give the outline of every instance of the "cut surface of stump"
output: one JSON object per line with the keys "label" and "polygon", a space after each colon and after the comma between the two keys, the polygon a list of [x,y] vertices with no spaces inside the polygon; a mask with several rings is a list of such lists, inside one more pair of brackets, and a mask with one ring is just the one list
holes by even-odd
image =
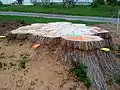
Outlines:
{"label": "cut surface of stump", "polygon": [[118,76],[120,75],[120,73],[119,62],[116,62],[115,57],[111,51],[108,52],[104,51],[100,51],[102,50],[100,49],[105,47],[110,49],[114,49],[114,44],[111,37],[109,32],[98,27],[93,27],[87,26],[84,24],[74,24],[67,22],[55,22],[57,23],[39,24],[39,23],[26,26],[22,27],[19,27],[18,29],[11,31],[9,35],[6,37],[11,38],[21,39],[21,40],[27,39],[33,42],[40,43],[40,49],[45,49],[41,47],[43,47],[46,46],[49,50],[50,55],[53,56],[54,59],[59,60],[64,64],[70,67],[74,67],[77,66],[82,63],[87,67],[87,74],[90,78],[92,82],[91,90],[108,90],[107,84],[106,82],[109,77]]}

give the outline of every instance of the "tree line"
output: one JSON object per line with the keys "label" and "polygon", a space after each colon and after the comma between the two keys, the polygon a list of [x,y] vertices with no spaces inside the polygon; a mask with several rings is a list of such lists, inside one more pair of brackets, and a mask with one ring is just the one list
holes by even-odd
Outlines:
{"label": "tree line", "polygon": [[[98,7],[98,5],[104,5],[105,4],[114,6],[118,4],[120,5],[120,2],[116,1],[118,0],[93,0],[93,2],[91,4],[92,7]],[[40,5],[41,4],[45,6],[45,7],[49,7],[53,5],[54,1],[53,3],[53,0],[42,0],[40,1],[42,2],[38,2],[41,0],[31,0],[29,1],[34,5]],[[65,8],[74,7],[78,1],[79,0],[62,0],[62,4]],[[12,4],[15,4],[22,5],[24,0],[15,0],[17,1]],[[1,4],[3,3],[1,2],[0,2]]]}
{"label": "tree line", "polygon": [[[106,4],[111,5],[117,5],[118,4],[117,0],[93,0],[92,4],[90,4],[94,7],[98,7],[98,5],[102,5]],[[78,1],[79,0],[62,0],[63,6],[67,8],[75,6]],[[48,7],[52,5],[53,4],[53,0],[41,0],[42,2],[41,3],[46,7]],[[29,1],[35,5],[39,5],[40,1],[39,3],[39,0],[31,0]],[[21,2],[24,0],[18,0],[17,1]]]}

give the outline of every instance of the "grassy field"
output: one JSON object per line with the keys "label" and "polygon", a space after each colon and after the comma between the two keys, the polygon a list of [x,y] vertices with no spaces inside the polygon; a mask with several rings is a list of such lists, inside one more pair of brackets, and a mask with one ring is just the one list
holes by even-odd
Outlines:
{"label": "grassy field", "polygon": [[72,8],[63,8],[63,7],[59,5],[55,6],[55,5],[48,8],[40,5],[33,6],[35,5],[31,6],[33,5],[23,5],[19,6],[1,5],[0,7],[0,11],[12,11],[27,12],[36,12],[47,13],[60,14],[73,15],[88,16],[98,16],[105,17],[109,17],[113,16],[114,13],[116,17],[117,16],[118,8],[119,10],[120,6],[117,6],[113,8],[112,6],[107,6],[109,5],[104,6],[100,6],[97,8],[93,8],[89,6],[76,6]]}
{"label": "grassy field", "polygon": [[79,23],[83,23],[89,25],[100,24],[97,22],[90,22],[80,21],[76,20],[78,21],[72,20],[73,21],[69,20],[57,19],[43,18],[34,17],[20,16],[8,16],[0,15],[0,21],[23,21],[29,24],[34,23],[42,23],[55,22],[66,22]]}

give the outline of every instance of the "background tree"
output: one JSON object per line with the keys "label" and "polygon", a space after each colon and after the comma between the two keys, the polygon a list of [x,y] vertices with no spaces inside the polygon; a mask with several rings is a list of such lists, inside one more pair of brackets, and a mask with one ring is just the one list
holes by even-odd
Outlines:
{"label": "background tree", "polygon": [[112,5],[111,6],[110,8],[109,6],[110,12],[114,12],[115,7],[117,4],[117,0],[107,0],[108,5]]}
{"label": "background tree", "polygon": [[72,7],[73,7],[78,0],[63,0],[63,6],[67,8]]}
{"label": "background tree", "polygon": [[0,5],[3,5],[2,1],[0,1]]}
{"label": "background tree", "polygon": [[113,6],[117,5],[117,0],[107,0],[108,4]]}
{"label": "background tree", "polygon": [[30,0],[30,1],[33,5],[37,5],[38,4],[38,0]]}
{"label": "background tree", "polygon": [[21,4],[19,5],[23,4],[23,0],[17,0],[18,4]]}
{"label": "background tree", "polygon": [[97,0],[93,0],[93,2],[91,4],[92,7],[94,8],[98,7],[98,3]]}
{"label": "background tree", "polygon": [[51,4],[52,6],[53,0],[41,0],[43,5],[46,7],[49,7]]}
{"label": "background tree", "polygon": [[35,5],[40,5],[42,3],[45,7],[49,7],[53,2],[53,0],[41,0],[41,2],[38,0],[30,0],[31,3]]}
{"label": "background tree", "polygon": [[105,4],[105,0],[97,0],[97,3],[100,5],[104,5]]}

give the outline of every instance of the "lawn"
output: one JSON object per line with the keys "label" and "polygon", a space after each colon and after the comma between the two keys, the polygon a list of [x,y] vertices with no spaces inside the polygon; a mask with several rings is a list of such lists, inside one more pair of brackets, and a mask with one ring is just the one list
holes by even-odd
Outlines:
{"label": "lawn", "polygon": [[114,15],[114,13],[116,17],[117,15],[117,13],[120,7],[120,6],[117,6],[113,8],[114,7],[106,5],[104,6],[100,6],[97,8],[93,8],[89,6],[76,6],[72,8],[63,8],[62,6],[58,5],[54,5],[48,8],[41,5],[21,5],[19,6],[15,5],[17,6],[10,5],[12,6],[8,5],[1,5],[0,7],[0,11],[12,11],[27,12],[38,12],[45,13],[60,14],[73,15],[88,16],[95,16],[106,17],[110,17]]}
{"label": "lawn", "polygon": [[82,21],[76,20],[78,21],[73,20],[69,20],[57,19],[44,18],[38,17],[34,17],[20,16],[10,16],[0,15],[0,21],[23,21],[29,24],[34,23],[43,23],[56,22],[68,22],[77,23],[81,23],[89,25],[99,24],[99,22],[90,22]]}

